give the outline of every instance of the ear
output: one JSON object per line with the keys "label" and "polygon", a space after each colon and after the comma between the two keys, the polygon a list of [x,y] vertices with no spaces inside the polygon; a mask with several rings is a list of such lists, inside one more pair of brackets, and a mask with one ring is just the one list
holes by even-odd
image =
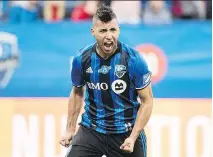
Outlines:
{"label": "ear", "polygon": [[94,28],[91,28],[91,33],[94,37]]}

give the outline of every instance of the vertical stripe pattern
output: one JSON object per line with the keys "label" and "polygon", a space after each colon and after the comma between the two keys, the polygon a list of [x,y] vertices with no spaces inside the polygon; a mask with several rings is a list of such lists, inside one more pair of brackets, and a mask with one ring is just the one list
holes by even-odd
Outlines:
{"label": "vertical stripe pattern", "polygon": [[[124,106],[120,97],[112,90],[111,91],[111,96],[113,99],[115,119],[114,125],[116,126],[117,133],[119,133],[121,131],[125,130],[124,125],[125,127],[124,120],[123,122],[124,116],[123,112],[124,110]],[[119,53],[111,60],[110,64],[112,68],[113,67],[116,65],[119,65],[120,63],[120,53]],[[110,82],[112,86],[113,81],[117,80],[118,78],[115,74],[115,69],[113,68],[110,71]]]}
{"label": "vertical stripe pattern", "polygon": [[[140,105],[137,100],[137,92],[134,87],[133,75],[135,74],[134,68],[134,62],[138,55],[134,50],[127,46],[123,44],[119,43],[118,48],[114,54],[105,60],[96,52],[95,45],[86,49],[81,55],[82,60],[82,64],[83,78],[86,83],[87,88],[85,102],[85,112],[82,117],[82,124],[97,131],[105,134],[112,133],[124,133],[131,130],[133,128],[138,110]],[[144,136],[141,136],[141,140],[143,141],[143,146],[146,150],[145,144],[146,140]],[[125,86],[126,83],[126,87],[123,92],[121,88]],[[75,80],[78,82],[78,79]],[[120,94],[119,89],[121,92]]]}
{"label": "vertical stripe pattern", "polygon": [[[106,133],[105,129],[104,128],[105,124],[104,119],[105,112],[104,107],[102,100],[102,94],[101,90],[97,89],[94,89],[93,92],[94,98],[94,102],[96,105],[96,124],[95,129],[99,132]],[[91,65],[92,69],[94,69],[93,72],[93,74],[90,79],[91,82],[97,85],[98,83],[99,85],[100,88],[102,82],[100,80],[100,73],[98,72],[98,68],[99,70],[101,66],[100,63],[100,58],[97,57],[95,53],[92,53],[91,58],[92,58]],[[96,126],[98,125],[99,127]]]}
{"label": "vertical stripe pattern", "polygon": [[[86,98],[86,102],[85,100],[86,105],[85,107],[86,111],[86,115],[85,113],[82,118],[83,120],[83,124],[87,123],[86,124],[86,126],[91,127],[92,123],[95,123],[92,121],[92,117],[96,116],[96,105],[94,101],[94,97],[93,90],[89,89],[87,85]],[[92,63],[91,59],[92,49],[90,49],[85,53],[83,53],[82,57],[83,67],[82,65],[84,72],[86,69],[84,68],[88,67],[91,67],[91,61]],[[90,82],[90,81],[92,77],[92,76],[90,73],[88,76],[84,73],[85,80],[89,82]]]}
{"label": "vertical stripe pattern", "polygon": [[121,54],[120,65],[125,65],[127,69],[127,71],[121,79],[125,81],[127,85],[126,90],[122,93],[120,94],[120,98],[121,97],[125,108],[124,111],[124,116],[125,122],[130,123],[128,122],[132,122],[133,108],[133,106],[130,101],[130,97],[129,93],[130,87],[130,81],[128,73],[128,65],[129,57],[126,52],[121,51]]}
{"label": "vertical stripe pattern", "polygon": [[[109,129],[110,130],[116,131],[114,127],[115,118],[114,117],[114,106],[110,91],[110,77],[109,72],[106,74],[100,73],[99,75],[100,83],[104,82],[104,83],[108,84],[108,90],[102,90],[102,96],[101,94],[103,105],[104,103],[105,116],[105,120],[107,123],[105,127]],[[110,67],[110,61],[106,60],[101,60],[100,67],[105,66]]]}

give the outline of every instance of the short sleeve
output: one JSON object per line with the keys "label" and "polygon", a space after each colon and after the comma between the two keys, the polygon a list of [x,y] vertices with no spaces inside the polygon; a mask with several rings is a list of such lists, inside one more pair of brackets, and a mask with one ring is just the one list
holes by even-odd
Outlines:
{"label": "short sleeve", "polygon": [[83,80],[82,65],[82,60],[81,56],[76,56],[78,57],[74,57],[72,64],[71,77],[72,85],[77,87],[81,87],[85,85],[84,78]]}
{"label": "short sleeve", "polygon": [[148,66],[145,60],[142,55],[139,55],[139,53],[133,62],[133,83],[135,87],[135,89],[142,89],[146,87],[150,84],[151,80],[151,72],[148,68]]}

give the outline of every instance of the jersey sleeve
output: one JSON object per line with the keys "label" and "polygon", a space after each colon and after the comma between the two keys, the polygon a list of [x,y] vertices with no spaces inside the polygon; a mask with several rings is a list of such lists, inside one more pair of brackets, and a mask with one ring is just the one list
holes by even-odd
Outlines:
{"label": "jersey sleeve", "polygon": [[77,87],[81,87],[85,85],[85,83],[83,77],[82,63],[82,59],[81,56],[76,56],[78,57],[74,57],[72,64],[71,77],[72,85]]}
{"label": "jersey sleeve", "polygon": [[138,55],[135,59],[133,63],[134,67],[133,65],[133,82],[135,89],[142,89],[148,86],[151,82],[151,72],[148,68],[148,66],[145,60],[142,55],[138,54]]}

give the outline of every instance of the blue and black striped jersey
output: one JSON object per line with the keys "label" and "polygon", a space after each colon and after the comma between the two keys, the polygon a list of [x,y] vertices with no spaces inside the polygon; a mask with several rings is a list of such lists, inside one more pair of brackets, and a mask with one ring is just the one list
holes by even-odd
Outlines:
{"label": "blue and black striped jersey", "polygon": [[123,133],[129,131],[134,125],[136,118],[137,112],[139,108],[137,89],[142,89],[149,85],[151,81],[151,73],[148,68],[147,64],[142,56],[135,50],[129,46],[123,43],[118,42],[118,47],[115,53],[107,59],[103,59],[96,51],[96,43],[89,46],[81,50],[79,54],[73,59],[72,69],[71,74],[71,78],[73,86],[80,87],[86,85],[85,110],[82,116],[81,124],[90,128],[94,129],[99,132],[107,134],[114,133]]}

